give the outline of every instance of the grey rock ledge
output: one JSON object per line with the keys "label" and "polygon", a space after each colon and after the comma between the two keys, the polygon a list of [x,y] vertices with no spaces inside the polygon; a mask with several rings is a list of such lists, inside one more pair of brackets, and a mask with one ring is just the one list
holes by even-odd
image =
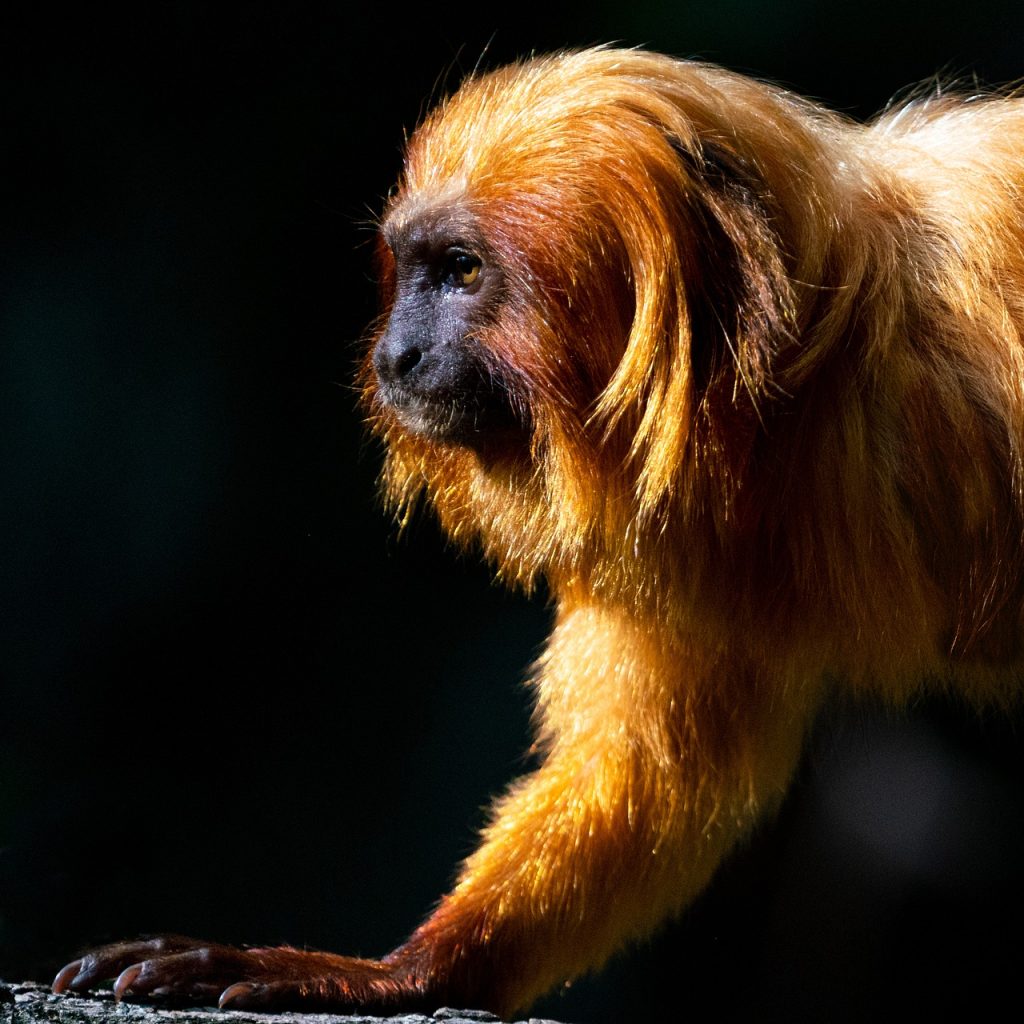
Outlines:
{"label": "grey rock ledge", "polygon": [[[47,986],[34,983],[13,984],[0,982],[0,1024],[144,1024],[385,1024],[492,1024],[500,1019],[486,1011],[442,1008],[429,1017],[422,1014],[405,1014],[387,1017],[360,1015],[286,1013],[270,1014],[210,1009],[168,1009],[142,1004],[115,1003],[110,991],[97,991],[88,996],[53,995]],[[516,1024],[558,1024],[555,1022],[531,1018]]]}

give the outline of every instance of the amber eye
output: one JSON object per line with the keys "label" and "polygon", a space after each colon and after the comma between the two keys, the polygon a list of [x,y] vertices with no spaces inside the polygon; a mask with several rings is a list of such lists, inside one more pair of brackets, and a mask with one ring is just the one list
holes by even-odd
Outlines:
{"label": "amber eye", "polygon": [[445,266],[445,282],[453,286],[463,288],[468,287],[475,283],[479,276],[481,269],[481,260],[472,254],[462,251],[453,251],[448,254]]}

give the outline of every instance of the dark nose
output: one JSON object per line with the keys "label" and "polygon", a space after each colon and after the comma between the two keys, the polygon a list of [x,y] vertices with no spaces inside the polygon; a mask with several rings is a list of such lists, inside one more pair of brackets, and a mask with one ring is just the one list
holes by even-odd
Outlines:
{"label": "dark nose", "polygon": [[408,383],[410,377],[423,360],[427,347],[418,337],[407,335],[402,335],[388,331],[381,337],[376,346],[373,357],[374,366],[379,379],[382,383],[391,384]]}

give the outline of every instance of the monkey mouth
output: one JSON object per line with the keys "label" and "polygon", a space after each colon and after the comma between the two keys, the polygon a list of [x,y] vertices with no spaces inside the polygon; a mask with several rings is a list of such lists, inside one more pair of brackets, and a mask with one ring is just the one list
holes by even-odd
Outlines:
{"label": "monkey mouth", "polygon": [[480,402],[479,395],[468,396],[452,391],[424,394],[398,385],[380,383],[377,395],[382,404],[390,411],[400,426],[409,433],[436,443],[458,445],[478,450],[488,448],[496,442],[528,437],[528,426],[508,400]]}
{"label": "monkey mouth", "polygon": [[465,407],[453,399],[441,400],[410,393],[404,389],[391,386],[386,388],[382,398],[405,430],[432,440],[456,439],[463,433],[474,430],[473,418]]}

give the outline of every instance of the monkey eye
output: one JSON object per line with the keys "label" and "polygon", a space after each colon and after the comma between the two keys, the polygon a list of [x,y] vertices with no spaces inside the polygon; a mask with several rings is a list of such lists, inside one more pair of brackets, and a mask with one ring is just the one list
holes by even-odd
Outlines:
{"label": "monkey eye", "polygon": [[479,257],[461,250],[450,250],[446,257],[443,276],[444,283],[454,287],[465,288],[474,284],[479,276],[482,264]]}

